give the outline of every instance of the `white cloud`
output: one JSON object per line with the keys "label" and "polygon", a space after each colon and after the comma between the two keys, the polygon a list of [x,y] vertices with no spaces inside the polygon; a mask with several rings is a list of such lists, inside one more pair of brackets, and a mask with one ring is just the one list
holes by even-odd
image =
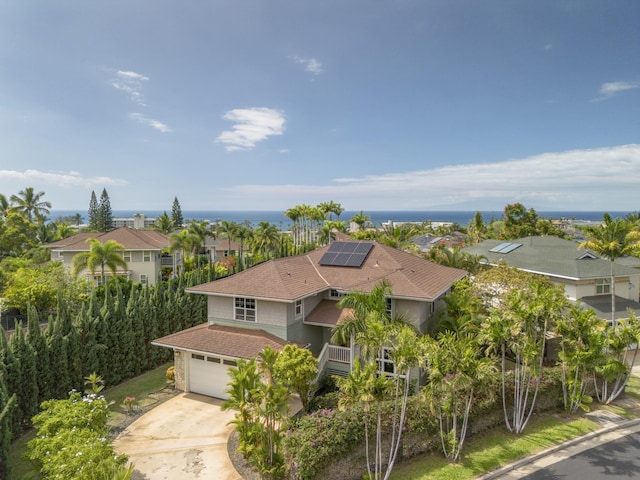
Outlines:
{"label": "white cloud", "polygon": [[391,210],[410,210],[451,209],[466,210],[501,209],[505,204],[519,201],[538,210],[636,210],[637,187],[640,183],[640,145],[626,145],[596,149],[546,153],[525,158],[490,163],[449,166],[424,170],[349,178],[335,178],[329,185],[241,185],[229,188],[228,193],[240,208],[259,203],[265,209],[277,209],[287,205],[320,202],[332,197],[350,209]]}
{"label": "white cloud", "polygon": [[620,81],[616,82],[607,82],[602,85],[599,91],[600,96],[591,101],[599,101],[607,99],[617,94],[628,90],[640,88],[640,82],[629,82]]}
{"label": "white cloud", "polygon": [[143,75],[132,71],[119,71],[116,72],[115,77],[110,83],[112,87],[128,94],[133,102],[141,106],[145,106],[142,94],[142,82],[149,80],[149,77]]}
{"label": "white cloud", "polygon": [[216,138],[216,142],[225,144],[226,151],[250,150],[255,147],[256,143],[264,140],[273,135],[282,135],[284,131],[285,118],[283,112],[274,109],[266,108],[251,108],[247,109],[234,109],[226,112],[223,118],[237,123],[232,128],[232,130],[224,131]]}
{"label": "white cloud", "polygon": [[132,113],[128,116],[132,119],[142,124],[150,126],[158,130],[163,133],[167,133],[173,131],[167,125],[157,120],[152,119],[143,114],[137,113]]}
{"label": "white cloud", "polygon": [[106,186],[124,186],[129,183],[125,180],[103,176],[89,177],[84,177],[76,171],[65,172],[45,172],[37,170],[29,169],[24,171],[8,170],[0,170],[0,181],[14,181],[21,184],[40,185],[44,187],[81,188],[89,190],[94,188]]}
{"label": "white cloud", "polygon": [[313,74],[318,75],[323,72],[323,68],[320,62],[314,58],[307,58],[298,56],[294,56],[290,58],[292,58],[295,63],[301,64],[305,67],[305,71]]}

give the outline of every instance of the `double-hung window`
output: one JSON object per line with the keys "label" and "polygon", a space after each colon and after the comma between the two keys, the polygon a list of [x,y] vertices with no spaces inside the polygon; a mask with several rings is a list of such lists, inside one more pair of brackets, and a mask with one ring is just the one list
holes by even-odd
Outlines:
{"label": "double-hung window", "polygon": [[599,278],[601,279],[596,279],[596,294],[610,294],[611,292],[611,279],[609,278]]}
{"label": "double-hung window", "polygon": [[295,303],[295,317],[298,318],[302,316],[303,312],[303,307],[302,300],[297,300]]}
{"label": "double-hung window", "polygon": [[235,297],[235,314],[234,318],[237,320],[256,322],[256,303],[255,299],[251,298]]}
{"label": "double-hung window", "polygon": [[143,262],[151,262],[151,252],[149,251],[143,251]]}
{"label": "double-hung window", "polygon": [[396,376],[396,369],[395,364],[391,358],[391,348],[383,347],[381,351],[381,356],[377,359],[379,372],[381,375]]}

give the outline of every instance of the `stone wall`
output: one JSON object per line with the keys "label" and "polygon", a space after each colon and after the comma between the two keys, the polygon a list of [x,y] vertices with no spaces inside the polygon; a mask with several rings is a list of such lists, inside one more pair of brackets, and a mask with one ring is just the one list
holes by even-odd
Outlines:
{"label": "stone wall", "polygon": [[185,352],[174,350],[174,355],[175,377],[175,389],[179,390],[186,391],[185,386],[185,359],[186,355]]}

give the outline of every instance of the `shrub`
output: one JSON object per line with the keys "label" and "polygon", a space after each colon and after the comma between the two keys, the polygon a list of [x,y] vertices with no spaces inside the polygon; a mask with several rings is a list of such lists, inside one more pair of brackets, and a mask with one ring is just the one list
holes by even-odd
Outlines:
{"label": "shrub", "polygon": [[175,366],[171,366],[167,369],[166,374],[166,379],[171,382],[175,382]]}

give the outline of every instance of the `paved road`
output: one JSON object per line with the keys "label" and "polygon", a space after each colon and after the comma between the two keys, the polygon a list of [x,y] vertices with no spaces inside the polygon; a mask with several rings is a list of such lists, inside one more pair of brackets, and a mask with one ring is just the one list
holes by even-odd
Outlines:
{"label": "paved road", "polygon": [[525,476],[521,480],[549,480],[553,479],[574,480],[604,480],[640,478],[640,432],[636,432],[622,438],[594,447],[547,467]]}

